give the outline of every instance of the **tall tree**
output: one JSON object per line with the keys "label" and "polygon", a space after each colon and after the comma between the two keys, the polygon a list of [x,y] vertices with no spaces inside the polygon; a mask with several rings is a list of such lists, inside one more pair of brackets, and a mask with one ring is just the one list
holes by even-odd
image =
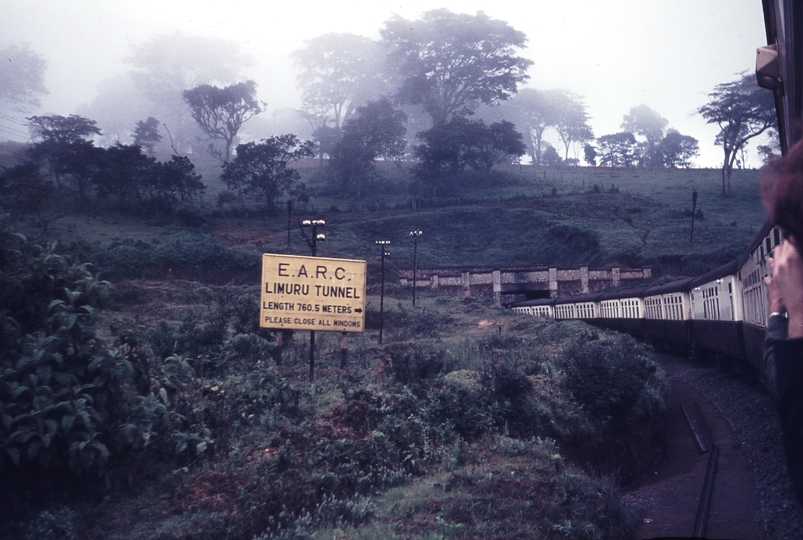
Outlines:
{"label": "tall tree", "polygon": [[715,124],[721,128],[715,139],[716,144],[722,146],[724,155],[722,170],[722,195],[731,195],[731,173],[739,152],[746,147],[750,140],[768,131],[776,128],[776,120],[773,96],[771,92],[762,89],[758,86],[754,75],[743,74],[738,80],[719,84],[709,96],[709,102],[697,110],[709,124]]}
{"label": "tall tree", "polygon": [[[305,48],[294,51],[291,56],[295,65],[300,71],[297,77],[297,85],[302,91],[302,109],[307,112],[324,116],[327,121],[332,121],[335,129],[340,129],[358,106],[388,90],[387,83],[383,80],[384,62],[379,43],[370,39],[352,34],[336,33],[328,33],[308,41]],[[313,129],[320,127],[319,122]]]}
{"label": "tall tree", "polygon": [[693,137],[680,134],[677,130],[669,129],[666,134],[657,146],[653,149],[652,163],[656,165],[671,168],[687,168],[691,167],[691,159],[699,154],[698,140]]}
{"label": "tall tree", "polygon": [[381,157],[387,160],[399,159],[403,156],[406,143],[405,137],[406,130],[405,126],[406,116],[402,111],[394,107],[388,97],[366,103],[358,108],[353,118],[346,122],[342,135],[332,150],[330,165],[335,181],[344,192],[356,194],[356,198],[361,198],[363,191],[375,176],[375,160]]}
{"label": "tall tree", "polygon": [[143,148],[148,155],[153,155],[157,143],[163,139],[159,131],[159,121],[155,118],[151,116],[144,120],[137,121],[133,134],[134,144]]}
{"label": "tall tree", "polygon": [[584,150],[584,160],[587,164],[591,166],[596,167],[597,163],[596,160],[597,152],[594,146],[590,144],[586,143],[583,148]]}
{"label": "tall tree", "polygon": [[513,159],[517,159],[526,153],[526,146],[523,142],[523,135],[515,130],[515,125],[508,121],[504,120],[490,124],[483,134],[475,143],[477,150],[473,165],[475,169],[487,172],[491,170],[494,165],[505,163],[510,163]]}
{"label": "tall tree", "polygon": [[32,136],[36,142],[57,143],[72,143],[88,139],[95,135],[100,135],[100,131],[97,126],[95,121],[78,115],[71,115],[67,117],[55,115],[47,116],[34,116],[27,118]]}
{"label": "tall tree", "polygon": [[155,159],[143,154],[141,147],[134,145],[125,145],[118,143],[103,152],[104,156],[102,171],[97,175],[95,180],[100,196],[116,199],[116,204],[119,209],[128,209],[135,203],[140,201],[145,191],[145,187],[151,180],[152,175],[156,173],[157,167]]}
{"label": "tall tree", "polygon": [[101,134],[94,121],[78,115],[63,116],[57,115],[28,117],[29,127],[34,143],[28,152],[31,158],[47,168],[60,190],[69,186],[73,190],[78,204],[85,205],[88,199],[87,189],[98,166],[99,151],[90,139]]}
{"label": "tall tree", "polygon": [[629,132],[618,132],[620,133],[606,135],[602,136],[597,139],[600,161],[600,165],[604,166],[619,167],[628,167],[634,164],[638,157],[636,154],[637,143],[633,134]]}
{"label": "tall tree", "polygon": [[525,88],[503,106],[503,114],[521,128],[533,165],[540,165],[543,154],[542,147],[545,130],[552,128],[559,136],[564,143],[566,159],[572,144],[593,140],[593,134],[588,123],[589,118],[581,97],[567,90],[560,89],[544,90]]}
{"label": "tall tree", "polygon": [[5,209],[15,214],[31,213],[42,227],[43,233],[47,235],[49,223],[63,216],[63,205],[59,211],[47,210],[53,206],[49,204],[56,191],[52,181],[43,175],[38,164],[32,161],[26,161],[18,165],[4,170],[0,176],[0,193],[8,205]]}
{"label": "tall tree", "polygon": [[201,176],[196,173],[194,165],[186,156],[179,156],[173,155],[169,161],[163,163],[152,161],[146,167],[150,169],[149,174],[142,175],[144,180],[140,186],[140,190],[150,207],[159,211],[172,211],[177,203],[190,200],[204,191],[206,187],[201,180]]}
{"label": "tall tree", "polygon": [[435,124],[447,122],[453,115],[474,112],[480,103],[496,104],[507,99],[517,91],[517,86],[528,79],[526,71],[533,61],[517,56],[515,51],[525,46],[526,36],[503,21],[492,19],[480,11],[476,15],[456,14],[443,8],[426,12],[420,20],[412,21],[396,16],[385,22],[381,35],[390,52],[390,58],[402,81],[397,97],[401,102],[422,105]]}
{"label": "tall tree", "polygon": [[588,123],[589,117],[581,97],[567,90],[559,90],[551,93],[551,105],[554,111],[555,121],[554,128],[564,145],[564,159],[568,160],[570,147],[575,143],[584,143],[594,139],[593,131]]}
{"label": "tall tree", "polygon": [[418,133],[417,137],[424,142],[414,148],[414,155],[420,160],[413,170],[420,184],[435,196],[441,188],[458,182],[466,168],[484,172],[488,172],[494,164],[502,162],[510,156],[520,156],[526,153],[521,134],[516,132],[512,123],[505,121],[487,126],[482,120],[476,121],[469,120],[463,116],[455,116],[447,123],[437,124],[428,130]]}
{"label": "tall tree", "polygon": [[288,134],[266,138],[259,143],[253,142],[237,145],[235,158],[230,162],[224,164],[222,178],[230,191],[237,193],[244,208],[243,194],[250,192],[256,193],[262,197],[268,210],[273,211],[280,195],[291,191],[300,180],[300,173],[288,165],[298,160],[314,156],[314,146],[311,141],[301,142],[295,135]]}
{"label": "tall tree", "polygon": [[557,120],[554,109],[550,103],[555,96],[555,91],[546,91],[530,88],[524,88],[504,106],[509,111],[509,116],[523,132],[525,142],[530,152],[531,161],[533,165],[540,165],[542,150],[543,134],[547,128],[556,124]]}
{"label": "tall tree", "polygon": [[245,82],[234,84],[221,88],[209,85],[202,85],[183,92],[184,99],[190,109],[192,116],[210,140],[223,140],[225,149],[222,155],[212,149],[214,148],[210,143],[210,152],[225,163],[230,161],[232,144],[244,122],[263,111],[265,104],[256,100],[256,83],[251,80]]}
{"label": "tall tree", "polygon": [[642,104],[630,109],[629,113],[624,115],[621,127],[625,132],[629,132],[635,135],[643,136],[645,140],[641,154],[641,164],[646,166],[653,165],[661,166],[660,159],[654,159],[654,151],[663,139],[665,130],[669,122],[657,112],[646,105]]}
{"label": "tall tree", "polygon": [[46,61],[38,54],[30,50],[27,45],[12,44],[0,51],[0,103],[5,102],[12,105],[16,109],[23,112],[40,105],[39,96],[48,93],[44,83],[44,73],[46,66]]}
{"label": "tall tree", "polygon": [[[191,148],[199,131],[183,102],[183,91],[205,84],[225,84],[234,80],[242,80],[242,70],[255,64],[253,58],[241,52],[239,44],[235,41],[180,34],[157,34],[145,42],[131,45],[131,56],[125,59],[132,67],[130,74],[136,88],[149,101],[149,109],[146,113],[160,119],[169,128],[174,145],[181,151]],[[131,122],[125,122],[126,126],[130,129]]]}

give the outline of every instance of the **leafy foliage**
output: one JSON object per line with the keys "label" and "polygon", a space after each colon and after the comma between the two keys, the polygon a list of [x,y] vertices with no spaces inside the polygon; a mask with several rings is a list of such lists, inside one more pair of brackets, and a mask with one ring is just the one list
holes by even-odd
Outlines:
{"label": "leafy foliage", "polygon": [[404,125],[407,116],[399,109],[395,109],[389,99],[383,98],[358,108],[355,117],[346,122],[341,136],[331,152],[330,166],[335,182],[344,194],[353,193],[359,198],[375,177],[374,161],[380,157],[389,160],[399,159],[403,156],[406,143],[404,136],[406,132]]}
{"label": "leafy foliage", "polygon": [[330,128],[339,131],[360,105],[371,99],[375,99],[385,87],[382,52],[378,42],[353,34],[327,33],[308,41],[305,47],[296,51],[292,54],[294,65],[300,69],[297,79],[298,85],[302,90],[302,106],[307,115],[314,116],[319,115],[323,117],[315,120],[325,126],[331,120],[335,126]]}
{"label": "leafy foliage", "polygon": [[526,70],[533,62],[515,55],[516,49],[524,47],[525,35],[509,26],[506,22],[493,19],[481,12],[474,15],[456,14],[444,9],[427,11],[420,20],[410,21],[396,16],[387,21],[381,32],[382,38],[392,51],[391,57],[398,67],[399,74],[403,82],[398,94],[400,101],[412,104],[421,104],[436,125],[448,121],[454,116],[473,112],[480,103],[496,104],[507,99],[516,92],[517,85],[527,80]]}
{"label": "leafy foliage", "polygon": [[605,135],[598,138],[597,140],[599,159],[599,165],[613,167],[629,167],[635,164],[639,158],[637,144],[635,138],[632,133],[626,132],[620,132],[620,133]]}
{"label": "leafy foliage", "polygon": [[709,124],[716,124],[720,129],[714,142],[723,147],[724,159],[722,170],[722,195],[730,195],[730,179],[733,166],[741,149],[747,145],[750,140],[769,130],[776,128],[775,108],[772,93],[760,88],[757,84],[755,76],[744,74],[737,80],[717,85],[709,96],[710,102],[697,110]]}
{"label": "leafy foliage", "polygon": [[76,265],[49,249],[29,244],[24,238],[19,238],[15,250],[8,250],[13,240],[7,231],[2,231],[5,238],[4,268],[6,291],[1,306],[4,323],[0,337],[3,352],[0,356],[0,436],[3,452],[0,456],[0,468],[67,469],[75,473],[104,471],[114,452],[121,452],[128,444],[118,437],[118,428],[124,420],[124,388],[133,371],[126,346],[111,346],[95,338],[96,306],[106,292],[107,283],[99,281],[89,271],[86,265]]}
{"label": "leafy foliage", "polygon": [[219,240],[210,235],[191,231],[183,231],[168,236],[163,240],[154,241],[134,240],[129,238],[111,242],[96,251],[94,261],[106,276],[114,278],[136,278],[173,277],[218,282],[231,279],[233,275],[255,273],[259,264],[258,252],[252,249],[248,250],[225,247]]}
{"label": "leafy foliage", "polygon": [[693,137],[680,134],[677,130],[670,129],[654,150],[652,157],[652,164],[672,168],[688,168],[692,166],[691,159],[699,154],[699,150],[698,141]]}
{"label": "leafy foliage", "polygon": [[483,121],[473,121],[461,116],[456,116],[447,123],[438,124],[428,130],[421,132],[416,136],[424,143],[415,147],[414,153],[420,161],[414,169],[418,182],[435,195],[441,185],[455,183],[467,167],[487,173],[493,166],[511,157],[518,157],[524,154],[526,149],[520,133],[516,132],[512,123],[504,121],[486,126]]}
{"label": "leafy foliage", "polygon": [[304,188],[299,182],[300,176],[297,170],[289,167],[291,163],[305,157],[313,157],[313,145],[311,141],[301,142],[295,135],[288,134],[264,139],[259,143],[252,142],[238,145],[235,160],[224,164],[222,178],[230,191],[237,194],[244,208],[243,194],[250,192],[260,195],[269,211],[274,210],[278,197],[284,193],[293,192]]}
{"label": "leafy foliage", "polygon": [[18,218],[28,213],[35,216],[43,226],[44,231],[47,232],[47,224],[62,215],[48,212],[51,201],[56,192],[55,186],[51,180],[45,177],[37,164],[28,161],[5,170],[0,176],[0,191],[7,202],[9,210]]}
{"label": "leafy foliage", "polygon": [[184,91],[182,95],[190,110],[193,118],[210,139],[222,140],[226,146],[222,155],[218,155],[210,144],[210,153],[220,158],[223,163],[229,163],[233,142],[244,122],[264,111],[265,105],[256,99],[256,84],[252,79],[246,82],[234,84],[222,88],[206,84]]}
{"label": "leafy foliage", "polygon": [[133,133],[134,144],[140,146],[150,155],[152,155],[157,144],[163,139],[159,131],[159,121],[151,115],[145,120],[138,120]]}
{"label": "leafy foliage", "polygon": [[[189,158],[174,155],[169,162],[161,163],[142,153],[142,146],[117,143],[106,149],[96,147],[89,138],[101,134],[94,121],[78,116],[53,116],[30,117],[31,128],[37,140],[27,152],[26,162],[3,175],[9,177],[4,183],[13,196],[24,203],[23,208],[35,214],[43,224],[47,223],[45,211],[58,207],[63,217],[65,205],[51,204],[49,200],[55,193],[73,197],[79,209],[86,209],[94,197],[101,200],[111,200],[118,209],[141,208],[169,213],[180,202],[190,201],[202,193],[205,187]],[[155,119],[149,118],[148,131],[139,133],[140,141],[157,136]],[[21,175],[28,179],[23,184],[14,178]]]}

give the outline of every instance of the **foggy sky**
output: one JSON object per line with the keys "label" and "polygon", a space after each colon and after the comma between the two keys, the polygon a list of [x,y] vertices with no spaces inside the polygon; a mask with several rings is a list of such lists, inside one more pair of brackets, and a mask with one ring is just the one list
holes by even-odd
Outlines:
{"label": "foggy sky", "polygon": [[[187,34],[235,40],[258,63],[245,74],[259,83],[258,97],[268,103],[268,111],[301,105],[289,53],[304,46],[307,40],[328,32],[349,32],[376,39],[384,22],[394,14],[414,20],[427,10],[444,7],[452,11],[473,14],[479,11],[505,21],[528,36],[528,48],[519,53],[533,61],[527,86],[541,89],[564,88],[584,96],[595,137],[621,131],[622,116],[637,105],[646,104],[668,119],[670,127],[699,139],[700,155],[694,162],[696,166],[721,167],[722,151],[712,143],[718,130],[693,112],[707,101],[707,95],[716,84],[736,79],[740,71],[754,71],[756,47],[766,44],[760,0],[565,0],[559,3],[536,0],[525,3],[454,0],[440,2],[367,0],[330,2],[208,0],[0,0],[0,49],[12,43],[27,43],[48,62],[45,84],[50,91],[34,114],[70,114],[93,100],[102,81],[131,69],[122,59],[130,55],[130,44],[142,44],[155,34]],[[0,128],[21,130],[20,126],[0,118]],[[760,166],[757,156],[750,158],[749,165]],[[0,140],[9,133],[0,131]]]}

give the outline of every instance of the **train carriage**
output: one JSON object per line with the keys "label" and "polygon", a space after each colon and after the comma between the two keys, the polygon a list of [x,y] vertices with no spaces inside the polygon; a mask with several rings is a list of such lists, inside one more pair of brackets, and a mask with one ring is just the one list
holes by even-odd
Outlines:
{"label": "train carriage", "polygon": [[736,276],[742,291],[743,333],[745,355],[763,374],[764,370],[763,353],[763,344],[768,315],[767,294],[764,278],[770,275],[768,258],[773,249],[781,242],[781,234],[780,230],[767,224],[751,244],[747,251],[739,261],[739,266]]}
{"label": "train carriage", "polygon": [[686,344],[691,343],[691,304],[690,291],[693,278],[685,278],[660,285],[647,288],[644,292],[645,316],[644,333],[658,343],[671,342]]}
{"label": "train carriage", "polygon": [[521,301],[511,305],[512,311],[521,314],[551,318],[555,318],[554,311],[554,307],[555,299],[549,298],[551,299],[542,299]]}
{"label": "train carriage", "polygon": [[599,300],[600,308],[600,321],[597,325],[610,329],[629,333],[636,336],[641,336],[643,332],[645,306],[643,300],[643,294],[644,288],[630,289],[614,292],[608,292],[601,295]]}
{"label": "train carriage", "polygon": [[695,342],[701,347],[737,358],[746,358],[744,350],[744,341],[742,329],[741,286],[736,276],[739,260],[735,260],[692,280],[691,299],[693,320],[692,327]]}
{"label": "train carriage", "polygon": [[592,320],[597,318],[599,313],[599,293],[592,293],[559,299],[555,300],[554,309],[556,319],[569,319]]}

